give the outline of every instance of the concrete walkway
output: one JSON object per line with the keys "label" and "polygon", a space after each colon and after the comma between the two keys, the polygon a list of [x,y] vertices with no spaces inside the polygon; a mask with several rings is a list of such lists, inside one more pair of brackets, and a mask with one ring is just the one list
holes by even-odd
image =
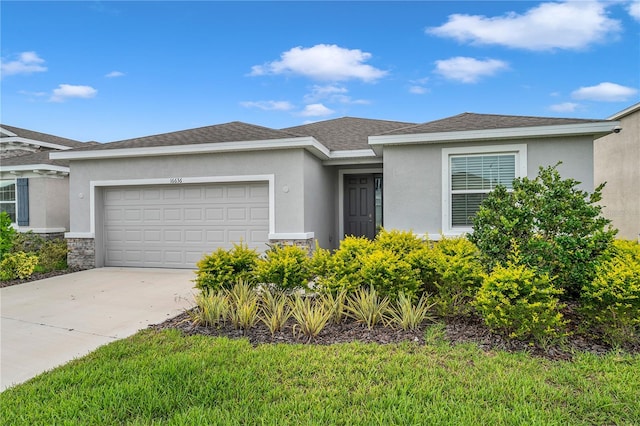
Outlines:
{"label": "concrete walkway", "polygon": [[55,277],[0,289],[0,367],[0,392],[13,385],[21,383],[39,374],[90,352],[100,346],[131,335],[151,324],[159,323],[182,312],[193,305],[193,285],[194,271],[188,270],[125,268],[100,268]]}

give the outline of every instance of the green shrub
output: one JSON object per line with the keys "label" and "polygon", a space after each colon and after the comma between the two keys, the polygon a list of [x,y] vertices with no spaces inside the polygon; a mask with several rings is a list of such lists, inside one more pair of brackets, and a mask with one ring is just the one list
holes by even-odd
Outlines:
{"label": "green shrub", "polygon": [[640,244],[632,242],[616,242],[612,248],[614,257],[598,266],[595,280],[583,286],[581,294],[581,310],[589,324],[597,328],[608,342],[617,345],[636,340],[640,337]]}
{"label": "green shrub", "polygon": [[233,326],[238,329],[245,331],[255,326],[259,319],[259,298],[254,288],[248,282],[238,279],[233,287],[228,291],[227,295],[229,303],[229,318]]}
{"label": "green shrub", "polygon": [[323,291],[335,293],[341,290],[345,290],[350,293],[360,288],[365,283],[360,272],[362,259],[363,256],[372,253],[375,249],[373,242],[363,237],[348,236],[341,242],[339,247],[330,258],[327,264],[327,273],[323,276],[318,276],[318,283]]}
{"label": "green shrub", "polygon": [[229,289],[239,280],[245,281],[251,284],[255,282],[253,274],[253,270],[258,259],[258,253],[253,249],[249,249],[247,245],[241,243],[239,244],[234,244],[231,250],[218,249],[209,255],[203,257],[197,264],[198,268],[195,281],[196,287],[204,291],[218,291],[222,289]]}
{"label": "green shrub", "polygon": [[369,287],[369,289],[364,288],[360,288],[350,296],[346,307],[349,314],[355,321],[365,325],[368,329],[372,329],[376,325],[385,321],[386,317],[389,312],[390,302],[387,297],[380,297],[374,287]]}
{"label": "green shrub", "polygon": [[266,289],[261,295],[261,312],[260,319],[267,327],[273,336],[277,332],[283,328],[291,314],[287,296],[283,293],[278,291],[273,291],[270,289]]}
{"label": "green shrub", "polygon": [[409,297],[402,293],[400,293],[397,300],[389,311],[389,315],[390,323],[397,326],[403,330],[417,330],[423,322],[435,319],[430,315],[430,311],[436,303],[430,303],[428,295],[423,295],[416,303]]}
{"label": "green shrub", "polygon": [[516,242],[521,250],[523,263],[554,278],[555,285],[565,290],[565,297],[576,299],[582,287],[593,280],[597,263],[613,239],[616,231],[609,226],[610,221],[601,216],[602,207],[598,204],[604,184],[599,186],[590,194],[577,188],[578,182],[572,179],[561,179],[557,166],[541,168],[537,177],[532,180],[525,177],[513,180],[513,191],[509,191],[503,186],[496,187],[483,202],[474,219],[473,233],[468,237],[482,252],[488,271],[498,264],[506,262],[512,249],[512,241]]}
{"label": "green shrub", "polygon": [[40,235],[37,234],[32,231],[17,233],[14,238],[14,242],[12,251],[16,252],[20,251],[30,253],[36,253],[40,252],[43,246],[47,240]]}
{"label": "green shrub", "polygon": [[332,312],[326,308],[325,304],[321,301],[316,300],[311,297],[295,294],[290,301],[292,315],[296,323],[293,327],[294,334],[301,334],[307,337],[309,342],[319,334],[325,327],[331,318]]}
{"label": "green shrub", "polygon": [[6,254],[0,263],[0,277],[2,280],[21,279],[29,278],[33,273],[38,263],[38,257],[34,254],[22,252],[12,253]]}
{"label": "green shrub", "polygon": [[223,292],[201,292],[195,296],[196,308],[190,311],[190,316],[193,323],[195,324],[207,326],[218,326],[224,324],[229,313],[229,303],[228,296]]}
{"label": "green shrub", "polygon": [[311,277],[311,272],[309,259],[307,250],[301,247],[295,246],[285,246],[275,245],[266,252],[264,259],[259,259],[255,268],[255,276],[260,283],[271,284],[282,290],[290,290],[300,288],[307,288]]}
{"label": "green shrub", "polygon": [[425,270],[424,274],[433,274],[433,280],[431,284],[427,283],[427,290],[434,293],[434,299],[439,314],[445,316],[468,315],[472,309],[470,304],[477,290],[481,286],[483,269],[478,257],[479,253],[475,245],[462,236],[456,238],[444,238],[437,242],[431,250],[427,253]]}
{"label": "green shrub", "polygon": [[41,246],[38,252],[39,264],[45,272],[55,270],[62,270],[67,268],[67,254],[68,250],[66,241],[63,239],[57,239],[55,240],[46,240]]}
{"label": "green shrub", "polygon": [[547,274],[540,274],[527,266],[509,261],[507,266],[497,265],[490,274],[484,275],[483,283],[477,293],[474,304],[487,325],[493,330],[507,335],[511,338],[523,339],[532,338],[537,341],[545,341],[561,336],[566,323],[560,310],[565,306],[559,302],[558,296],[564,291],[555,287]]}
{"label": "green shrub", "polygon": [[409,263],[401,259],[398,255],[391,251],[386,249],[379,249],[367,254],[359,256],[361,264],[359,273],[365,285],[369,285],[376,289],[382,296],[386,296],[393,300],[397,298],[399,293],[403,293],[412,298],[418,291],[421,285],[418,272],[413,269]]}
{"label": "green shrub", "polygon": [[2,211],[0,214],[0,260],[2,260],[5,254],[11,251],[14,245],[14,240],[17,232],[12,226],[11,218],[8,213]]}
{"label": "green shrub", "polygon": [[408,255],[413,252],[421,249],[425,247],[426,243],[417,236],[417,235],[410,231],[390,230],[390,231],[383,229],[376,236],[374,243],[377,248],[390,251],[401,257]]}
{"label": "green shrub", "polygon": [[326,276],[328,274],[331,263],[331,259],[332,255],[330,250],[324,249],[320,247],[316,239],[315,248],[309,260],[309,268],[312,279],[318,277]]}
{"label": "green shrub", "polygon": [[434,283],[436,282],[437,272],[435,268],[435,263],[432,258],[433,250],[426,245],[421,248],[413,251],[403,258],[411,267],[416,273],[420,281],[421,285],[418,293],[437,293],[437,288]]}

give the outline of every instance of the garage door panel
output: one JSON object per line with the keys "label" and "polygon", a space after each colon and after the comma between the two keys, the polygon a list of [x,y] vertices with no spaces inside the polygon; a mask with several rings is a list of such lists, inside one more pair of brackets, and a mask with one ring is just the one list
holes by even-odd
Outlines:
{"label": "garage door panel", "polygon": [[229,249],[241,241],[261,251],[265,249],[268,238],[269,208],[268,187],[266,183],[231,183],[227,184],[207,184],[170,187],[146,187],[104,188],[104,216],[105,265],[110,266],[169,267],[193,268],[203,255],[213,252],[218,248]]}

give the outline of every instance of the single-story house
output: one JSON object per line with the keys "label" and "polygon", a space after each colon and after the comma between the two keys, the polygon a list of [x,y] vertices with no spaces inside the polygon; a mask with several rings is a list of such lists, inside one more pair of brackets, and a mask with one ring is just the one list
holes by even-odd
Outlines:
{"label": "single-story house", "polygon": [[67,235],[70,249],[69,264],[84,267],[118,266],[191,268],[206,253],[241,241],[261,251],[269,244],[283,242],[312,246],[316,240],[321,247],[335,248],[345,235],[374,237],[379,227],[409,230],[434,238],[469,232],[472,217],[483,197],[499,183],[509,185],[516,176],[536,177],[539,167],[563,162],[560,170],[563,176],[578,179],[585,190],[593,190],[593,139],[611,133],[620,123],[614,121],[514,116],[466,113],[422,124],[346,117],[277,130],[240,122],[234,122],[51,153],[50,158],[70,162],[70,231]]}
{"label": "single-story house", "polygon": [[61,151],[87,146],[85,143],[52,135],[0,124],[0,210],[8,213],[14,225],[19,232],[31,231],[45,236],[61,236],[69,230],[69,169],[67,160],[51,160],[48,152]]}
{"label": "single-story house", "polygon": [[640,102],[612,115],[608,120],[618,120],[621,124],[621,131],[596,139],[594,146],[594,176],[596,185],[607,182],[602,194],[603,215],[612,221],[612,225],[619,230],[617,237],[634,240],[640,240]]}

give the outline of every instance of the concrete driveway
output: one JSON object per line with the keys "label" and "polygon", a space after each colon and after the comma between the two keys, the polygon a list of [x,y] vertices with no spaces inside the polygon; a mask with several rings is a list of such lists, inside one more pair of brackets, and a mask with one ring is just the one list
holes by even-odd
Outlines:
{"label": "concrete driveway", "polygon": [[90,352],[100,346],[131,335],[151,324],[159,323],[182,312],[193,305],[193,285],[194,272],[189,270],[127,268],[100,268],[55,277],[0,289],[1,322],[0,327],[0,370],[1,382],[0,391],[25,381],[39,374]]}

